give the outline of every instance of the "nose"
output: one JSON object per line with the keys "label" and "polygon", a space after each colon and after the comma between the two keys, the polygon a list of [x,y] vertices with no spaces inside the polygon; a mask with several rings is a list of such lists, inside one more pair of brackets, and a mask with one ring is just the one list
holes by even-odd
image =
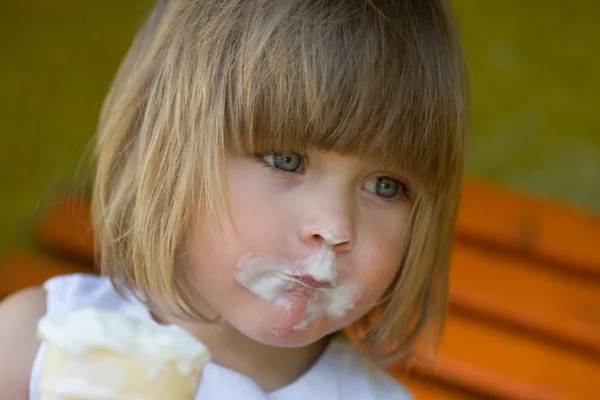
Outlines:
{"label": "nose", "polygon": [[331,247],[337,252],[343,252],[351,250],[354,246],[355,242],[355,237],[350,223],[342,224],[330,222],[332,223],[320,223],[308,224],[302,228],[300,234],[301,238],[305,243],[313,245],[320,245],[325,244]]}
{"label": "nose", "polygon": [[323,179],[318,181],[319,185],[311,190],[310,195],[302,199],[302,206],[298,208],[300,220],[297,230],[301,240],[312,247],[326,245],[331,247],[336,252],[350,251],[356,245],[356,230],[355,221],[358,211],[352,185],[347,185],[345,179],[338,179],[334,173],[331,179]]}

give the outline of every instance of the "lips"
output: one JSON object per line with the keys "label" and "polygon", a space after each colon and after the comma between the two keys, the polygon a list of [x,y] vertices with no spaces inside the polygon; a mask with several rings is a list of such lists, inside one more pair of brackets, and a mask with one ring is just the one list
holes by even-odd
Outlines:
{"label": "lips", "polygon": [[334,289],[332,283],[328,281],[320,281],[309,275],[295,275],[290,277],[295,281],[305,286],[310,288],[323,290],[324,289]]}

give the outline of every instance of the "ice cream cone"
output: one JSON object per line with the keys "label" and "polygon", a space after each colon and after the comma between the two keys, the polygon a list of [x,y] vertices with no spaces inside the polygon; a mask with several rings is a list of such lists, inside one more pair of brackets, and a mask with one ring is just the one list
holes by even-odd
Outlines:
{"label": "ice cream cone", "polygon": [[189,400],[194,399],[200,379],[202,368],[209,360],[209,353],[205,346],[179,327],[158,325],[152,321],[135,320],[119,314],[93,309],[87,309],[67,316],[46,317],[40,321],[37,331],[46,344],[43,373],[40,385],[41,400],[85,400],[89,399],[124,400]]}

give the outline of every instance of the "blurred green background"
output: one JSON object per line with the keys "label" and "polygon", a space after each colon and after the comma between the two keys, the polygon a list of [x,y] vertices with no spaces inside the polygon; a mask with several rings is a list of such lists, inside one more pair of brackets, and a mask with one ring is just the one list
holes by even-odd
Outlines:
{"label": "blurred green background", "polygon": [[[530,0],[452,0],[461,26],[473,83],[473,142],[469,165],[470,174],[591,210],[600,213],[600,131],[596,117],[600,115],[599,103],[600,39],[600,2],[593,0],[552,1]],[[151,2],[132,0],[77,1],[73,0],[4,0],[0,14],[0,186],[0,256],[12,245],[26,243],[32,222],[61,192],[84,189],[88,183],[87,147],[93,133],[101,104],[120,61]]]}

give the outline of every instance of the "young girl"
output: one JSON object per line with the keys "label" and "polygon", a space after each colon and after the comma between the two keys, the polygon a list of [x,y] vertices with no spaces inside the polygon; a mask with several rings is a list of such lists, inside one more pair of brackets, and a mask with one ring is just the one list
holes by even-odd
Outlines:
{"label": "young girl", "polygon": [[[441,335],[447,294],[449,250],[462,179],[466,142],[465,72],[456,27],[443,0],[159,0],[134,42],[120,70],[103,109],[97,139],[97,170],[93,201],[93,216],[104,277],[64,276],[13,296],[0,306],[0,399],[39,399],[37,389],[44,352],[35,335],[37,321],[45,314],[66,313],[89,306],[112,310],[183,327],[211,348],[213,362],[206,367],[198,393],[198,399],[347,399],[409,398],[406,390],[374,364],[409,356],[425,332],[432,343]],[[357,340],[362,355],[340,333],[344,330]]]}

